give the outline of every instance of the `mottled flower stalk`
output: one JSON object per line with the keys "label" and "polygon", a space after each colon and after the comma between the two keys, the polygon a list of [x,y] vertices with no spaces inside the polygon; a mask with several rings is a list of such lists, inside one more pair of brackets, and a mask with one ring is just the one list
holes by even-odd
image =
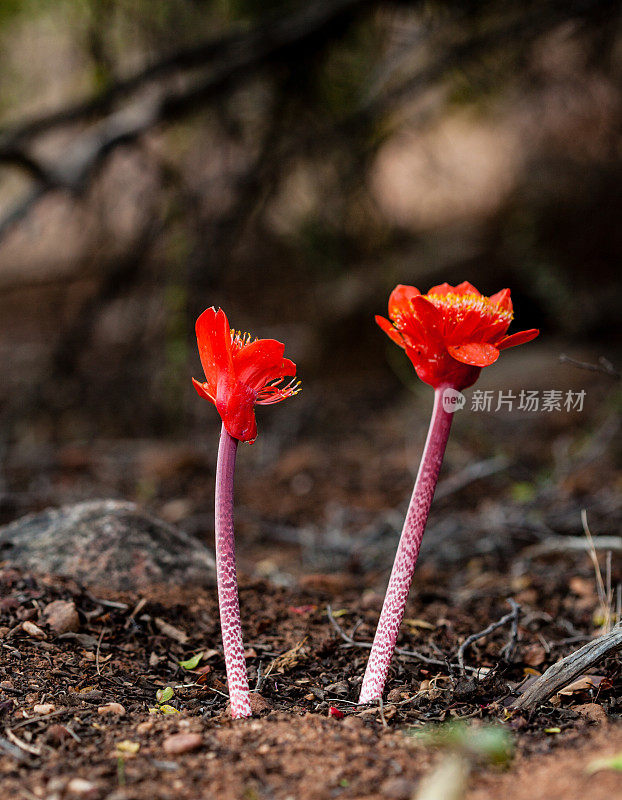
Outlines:
{"label": "mottled flower stalk", "polygon": [[372,650],[364,678],[359,702],[366,703],[381,697],[404,611],[410,585],[449,434],[456,393],[474,384],[483,368],[494,363],[502,350],[532,341],[540,332],[535,328],[507,335],[513,316],[513,307],[509,289],[504,289],[489,297],[484,296],[467,280],[455,286],[445,283],[432,287],[425,296],[414,286],[398,284],[391,293],[388,304],[389,319],[377,316],[377,323],[393,342],[405,350],[419,378],[435,389],[435,402],[429,431],[411,501],[402,533]]}
{"label": "mottled flower stalk", "polygon": [[284,344],[272,339],[255,339],[249,334],[233,330],[223,310],[210,307],[200,315],[196,323],[197,345],[206,380],[202,382],[193,378],[193,384],[198,394],[215,406],[222,420],[216,480],[215,523],[217,578],[222,635],[233,718],[251,716],[251,710],[243,649],[235,563],[233,517],[233,490],[235,461],[238,442],[252,442],[257,436],[255,405],[271,405],[296,395],[300,389],[300,382],[295,379],[296,367],[294,362],[284,357]]}
{"label": "mottled flower stalk", "polygon": [[216,476],[215,497],[215,541],[217,581],[222,637],[231,708],[232,718],[248,717],[252,714],[243,645],[236,571],[233,514],[233,502],[234,472],[238,441],[227,432],[223,424],[220,438]]}
{"label": "mottled flower stalk", "polygon": [[454,387],[447,385],[441,385],[435,389],[435,398],[431,421],[418,473],[395,559],[377,629],[362,685],[359,703],[367,703],[381,698],[405,609],[410,586],[450,431],[453,413],[445,410],[443,403],[443,392]]}

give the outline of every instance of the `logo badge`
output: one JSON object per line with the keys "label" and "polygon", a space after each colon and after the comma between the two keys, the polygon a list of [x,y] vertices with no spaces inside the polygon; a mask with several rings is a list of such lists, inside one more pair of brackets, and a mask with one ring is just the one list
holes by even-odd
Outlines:
{"label": "logo badge", "polygon": [[464,408],[466,401],[466,397],[461,392],[451,388],[444,389],[442,401],[444,410],[448,413],[453,413]]}

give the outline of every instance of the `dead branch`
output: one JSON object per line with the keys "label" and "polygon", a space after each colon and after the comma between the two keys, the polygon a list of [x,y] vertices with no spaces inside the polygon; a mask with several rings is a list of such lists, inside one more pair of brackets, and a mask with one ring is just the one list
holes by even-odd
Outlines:
{"label": "dead branch", "polygon": [[23,753],[21,749],[3,737],[0,737],[0,751],[20,762],[31,763],[31,760]]}
{"label": "dead branch", "polygon": [[611,655],[622,649],[622,627],[619,623],[611,632],[588,643],[550,667],[519,697],[512,703],[512,708],[519,710],[526,710],[546,701],[557,692],[606,657]]}
{"label": "dead branch", "polygon": [[[571,536],[557,536],[548,538],[541,542],[529,547],[522,551],[521,557],[526,558],[534,558],[543,555],[554,553],[589,552],[590,548],[590,544],[585,537]],[[593,536],[592,543],[595,550],[622,552],[622,536],[609,535]]]}
{"label": "dead branch", "polygon": [[513,657],[519,637],[519,631],[518,627],[521,608],[513,599],[507,600],[512,607],[514,613],[511,622],[510,634],[508,640],[502,649],[501,654],[506,661],[510,662],[513,658]]}
{"label": "dead branch", "polygon": [[[362,13],[382,4],[380,0],[325,0],[303,5],[288,15],[270,15],[250,31],[234,31],[172,55],[113,85],[105,92],[64,109],[6,128],[0,135],[0,163],[12,164],[26,171],[35,181],[41,193],[11,211],[0,223],[0,235],[26,214],[41,195],[53,188],[64,188],[80,194],[116,147],[132,143],[157,126],[187,117],[211,101],[236,88],[245,79],[266,67],[296,56],[302,47],[323,45],[333,36],[337,36]],[[454,68],[477,62],[483,52],[507,46],[508,42],[533,38],[569,19],[586,18],[606,7],[615,7],[614,0],[583,0],[570,4],[560,2],[549,4],[526,18],[499,25],[483,34],[447,44],[440,57],[389,89],[370,99],[338,125],[329,124],[323,131],[313,131],[305,145],[322,147],[339,135],[355,135],[365,129],[365,124],[386,113]],[[61,162],[50,163],[35,156],[31,141],[42,134],[70,124],[80,124],[82,128]],[[115,110],[115,104],[122,99],[126,107]]]}
{"label": "dead branch", "polygon": [[[0,221],[0,237],[27,214],[43,194],[55,188],[64,188],[75,193],[82,192],[110,154],[120,146],[135,142],[148,131],[163,123],[174,121],[195,113],[198,108],[237,86],[243,79],[271,63],[275,63],[301,46],[315,41],[333,30],[340,33],[344,22],[351,22],[364,7],[378,4],[373,0],[325,0],[325,2],[304,5],[287,16],[269,16],[248,33],[234,32],[163,59],[123,81],[119,81],[102,94],[69,107],[6,129],[0,135],[0,164],[13,165],[27,172],[35,182],[35,189]],[[86,124],[108,112],[112,112],[76,136],[71,148],[67,148],[64,159],[53,164],[35,156],[30,145],[31,140],[54,129],[74,123]],[[186,76],[182,82],[161,80],[186,70],[207,70],[207,77]],[[113,111],[114,102],[125,98],[126,107]]]}
{"label": "dead branch", "polygon": [[[246,34],[230,33],[224,37],[176,54],[148,67],[125,81],[118,82],[104,93],[94,98],[37,119],[33,119],[6,130],[0,138],[0,163],[17,165],[47,185],[79,190],[90,174],[107,154],[121,144],[133,141],[160,123],[174,120],[195,112],[197,107],[236,85],[250,73],[267,64],[276,61],[289,51],[317,37],[364,7],[374,5],[373,0],[331,0],[326,2],[306,5],[289,15],[275,19],[271,17]],[[111,114],[82,134],[70,149],[71,158],[54,168],[37,159],[24,147],[33,137],[69,123],[85,122],[108,111],[117,98],[140,92],[139,98],[122,109]],[[189,68],[208,67],[218,54],[223,57],[210,68],[208,78],[182,81],[165,91],[163,85],[157,86],[152,81]]]}
{"label": "dead branch", "polygon": [[496,474],[509,466],[509,462],[506,458],[499,456],[495,456],[471,464],[442,481],[438,486],[435,492],[435,498],[437,501],[461,490],[472,483],[483,478]]}
{"label": "dead branch", "polygon": [[37,756],[41,756],[41,748],[30,745],[26,742],[23,741],[15,735],[9,727],[5,727],[5,732],[7,739],[21,750],[32,755]]}
{"label": "dead branch", "polygon": [[520,612],[520,606],[512,599],[507,600],[513,610],[497,621],[491,624],[482,630],[469,636],[460,646],[457,653],[458,663],[461,671],[464,675],[465,670],[464,659],[464,653],[469,646],[480,639],[483,638],[509,622],[512,622],[512,629],[510,641],[504,648],[506,655],[510,656],[518,636],[518,619]]}
{"label": "dead branch", "polygon": [[567,363],[584,370],[604,374],[615,379],[620,379],[622,375],[609,360],[602,356],[598,357],[598,363],[594,364],[577,360],[564,354],[560,354],[559,359],[560,363]]}
{"label": "dead branch", "polygon": [[[372,643],[356,640],[349,636],[338,623],[334,617],[331,606],[327,605],[327,615],[330,623],[333,628],[349,647],[356,647],[366,649],[372,649]],[[448,667],[455,666],[445,661],[428,657],[417,651],[396,647],[394,652],[400,655],[417,659],[424,663],[435,666]],[[472,672],[479,672],[474,668],[465,668]]]}

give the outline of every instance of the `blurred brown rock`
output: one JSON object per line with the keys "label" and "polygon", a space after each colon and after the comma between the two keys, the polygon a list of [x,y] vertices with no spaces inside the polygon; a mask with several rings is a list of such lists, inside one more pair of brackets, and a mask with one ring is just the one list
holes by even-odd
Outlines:
{"label": "blurred brown rock", "polygon": [[164,741],[162,747],[165,753],[169,755],[179,755],[184,753],[193,751],[201,747],[203,740],[201,734],[197,733],[179,733],[168,736]]}
{"label": "blurred brown rock", "polygon": [[578,713],[589,722],[599,724],[606,723],[608,720],[607,714],[603,707],[597,703],[587,703],[585,704],[575,706],[573,710]]}
{"label": "blurred brown rock", "polygon": [[90,586],[117,591],[134,591],[155,583],[210,584],[214,579],[214,557],[202,543],[162,521],[146,513],[133,503],[110,500],[102,500],[69,505],[26,516],[0,529],[0,546],[7,561],[23,568],[71,577]]}

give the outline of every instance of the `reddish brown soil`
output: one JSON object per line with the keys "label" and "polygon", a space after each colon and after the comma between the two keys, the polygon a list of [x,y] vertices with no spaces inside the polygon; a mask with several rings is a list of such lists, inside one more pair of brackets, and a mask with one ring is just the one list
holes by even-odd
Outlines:
{"label": "reddish brown soil", "polygon": [[[232,722],[226,713],[227,693],[214,590],[153,586],[142,595],[110,596],[103,587],[87,591],[67,580],[0,568],[0,796],[20,800],[67,800],[80,796],[95,800],[209,799],[240,800],[408,799],[441,755],[413,743],[412,730],[454,720],[501,725],[513,740],[515,755],[503,772],[479,763],[471,777],[471,800],[614,798],[621,773],[584,771],[593,758],[622,751],[620,662],[616,657],[594,667],[600,686],[548,702],[529,715],[516,715],[508,706],[524,682],[596,634],[598,602],[593,566],[584,552],[532,551],[553,535],[581,536],[580,510],[587,507],[594,535],[616,533],[622,515],[620,471],[614,443],[617,401],[601,384],[590,386],[590,405],[581,419],[562,413],[545,417],[464,416],[456,421],[442,479],[463,475],[467,465],[501,454],[508,466],[483,478],[474,477],[437,495],[416,577],[399,643],[427,658],[395,657],[383,709],[357,709],[355,704],[368,650],[348,645],[328,620],[328,605],[345,634],[367,643],[373,635],[398,529],[425,434],[427,398],[377,410],[347,399],[316,402],[313,435],[286,444],[263,433],[255,446],[240,453],[237,481],[237,538],[242,569],[241,602],[250,684],[259,687],[256,718]],[[47,505],[100,496],[132,498],[195,535],[207,536],[212,526],[214,427],[196,444],[94,442],[47,451],[22,445],[6,458],[7,491],[1,511],[4,521]],[[466,649],[466,676],[455,665],[460,643],[508,613],[508,597],[521,605],[517,639],[506,624]],[[45,623],[44,608],[56,598],[76,603],[80,629],[60,638]],[[527,363],[530,386],[565,387],[551,371],[552,358]],[[157,709],[156,691],[175,686],[168,716]],[[186,740],[197,749],[173,753],[169,736],[197,734]],[[522,387],[511,370],[494,374],[494,385]],[[198,652],[205,654],[193,673],[178,663]],[[124,715],[98,713],[108,702],[123,705]],[[614,558],[612,585],[622,579]],[[575,388],[586,384],[579,372]]]}
{"label": "reddish brown soil", "polygon": [[[460,676],[454,656],[462,639],[507,612],[502,597],[511,588],[501,576],[474,591],[472,582],[459,609],[446,602],[433,569],[421,570],[418,595],[409,607],[401,643],[448,665],[428,665],[404,657],[396,659],[384,710],[354,707],[367,650],[347,647],[328,621],[326,607],[330,602],[340,625],[358,639],[370,639],[378,612],[379,596],[367,592],[361,611],[360,591],[334,591],[334,576],[315,576],[304,589],[281,590],[266,583],[245,584],[241,592],[251,684],[262,678],[257,719],[232,722],[226,710],[226,686],[213,593],[156,589],[146,597],[117,596],[112,607],[64,580],[22,574],[8,567],[0,575],[2,586],[0,705],[4,733],[0,764],[1,782],[7,797],[76,797],[71,779],[80,776],[92,784],[86,796],[113,800],[211,797],[228,798],[408,798],[436,755],[413,745],[412,730],[425,724],[463,718],[478,726],[484,719],[503,725],[515,738],[517,775],[558,774],[549,765],[569,761],[578,777],[565,797],[574,798],[601,778],[586,776],[581,765],[599,752],[601,737],[585,749],[598,725],[608,725],[609,753],[622,738],[616,723],[619,693],[618,666],[613,659],[597,670],[605,678],[598,693],[580,693],[523,718],[506,709],[531,663],[541,670],[568,648],[564,626],[590,627],[587,606],[571,593],[551,594],[551,574],[522,581],[512,595],[523,604],[524,620],[511,664],[498,655],[508,638],[507,628],[496,631],[467,652],[467,664],[492,668],[484,677]],[[80,616],[80,630],[58,638],[46,624],[42,609],[53,599],[74,600]],[[529,795],[505,793],[512,779],[480,769],[472,779],[478,798]],[[169,753],[165,741],[174,733],[200,734],[193,752]],[[180,713],[154,713],[157,690],[169,685],[176,687],[168,704]],[[178,662],[201,650],[205,654],[195,673],[182,669]],[[110,702],[123,705],[124,715],[103,715],[97,710]],[[587,717],[579,705],[593,701]],[[52,704],[46,714],[34,706]],[[40,627],[43,637],[29,626],[28,621]],[[330,709],[337,708],[344,716],[332,716]]]}
{"label": "reddish brown soil", "polygon": [[514,800],[550,800],[554,798],[589,798],[593,800],[612,800],[622,793],[622,772],[609,769],[592,771],[591,767],[597,759],[605,759],[620,753],[622,749],[622,730],[619,725],[614,727],[606,726],[602,730],[590,731],[576,748],[559,748],[548,754],[534,757],[518,757],[511,770],[502,774],[490,772],[480,774],[475,782],[476,786],[467,795],[468,800],[485,800],[508,797]]}

